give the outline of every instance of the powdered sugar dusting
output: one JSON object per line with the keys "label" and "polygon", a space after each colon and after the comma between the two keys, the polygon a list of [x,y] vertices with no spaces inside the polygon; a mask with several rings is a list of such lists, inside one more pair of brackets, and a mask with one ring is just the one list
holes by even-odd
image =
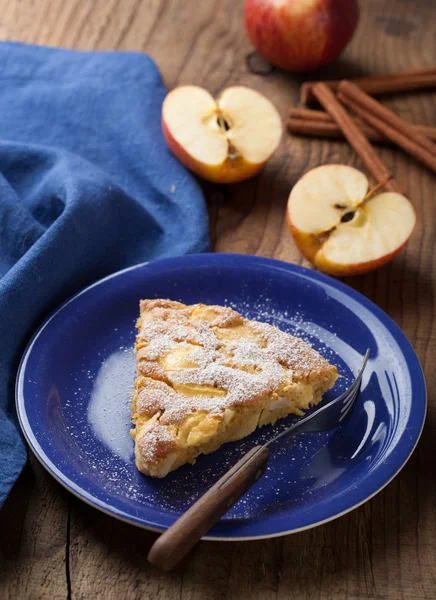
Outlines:
{"label": "powdered sugar dusting", "polygon": [[139,446],[142,459],[147,463],[157,461],[162,457],[166,457],[171,452],[175,445],[175,438],[171,431],[166,427],[158,423],[157,423],[144,434],[139,441]]}
{"label": "powdered sugar dusting", "polygon": [[[77,421],[77,412],[73,412],[67,422],[67,430],[75,447],[76,458],[79,447],[83,458],[82,470],[100,484],[104,499],[110,504],[117,495],[141,513],[144,507],[158,507],[165,513],[180,514],[202,494],[249,449],[268,440],[290,424],[295,417],[290,417],[270,426],[258,430],[243,440],[226,444],[216,453],[199,457],[196,465],[186,465],[161,480],[150,479],[138,472],[135,466],[133,453],[134,443],[129,433],[130,421],[131,388],[134,377],[133,333],[129,332],[128,337],[120,340],[124,347],[117,352],[118,360],[111,360],[102,353],[106,366],[105,373],[102,368],[96,377],[107,381],[107,393],[100,395],[99,411],[94,405],[94,417],[90,418],[86,387],[86,382],[95,377],[84,362],[84,372],[74,376],[77,385],[71,404],[77,407],[82,402],[86,421],[90,426]],[[320,456],[331,433],[304,435],[295,439],[275,444],[271,456],[268,471],[254,487],[226,514],[225,519],[253,519],[264,513],[279,510],[290,503],[303,503],[312,492],[311,471],[306,475],[307,491],[303,493],[301,480],[296,484],[301,467],[309,469],[314,456]],[[335,344],[335,332],[322,329],[311,323],[303,308],[287,312],[275,308],[274,301],[260,294],[256,299],[239,300],[237,304],[223,297],[222,302],[242,312],[246,317],[274,324],[309,343],[313,342],[320,353],[335,364],[343,357],[341,373],[348,372],[347,365],[352,347]],[[198,363],[198,352],[204,356],[202,347],[186,341],[182,342],[192,349],[190,357]],[[327,396],[332,398],[345,389],[347,378],[342,378]],[[102,451],[98,437],[111,452]],[[70,399],[65,409],[69,415]],[[188,332],[179,330],[178,337]],[[252,365],[247,353],[245,360]],[[94,435],[97,431],[100,422],[99,435]],[[165,345],[161,340],[161,352]]]}
{"label": "powdered sugar dusting", "polygon": [[[141,317],[136,345],[139,375],[145,372],[140,361],[153,362],[171,356],[172,350],[183,349],[183,359],[174,370],[166,369],[164,382],[159,385],[159,394],[156,386],[150,381],[139,379],[137,413],[150,417],[158,411],[164,411],[161,421],[165,423],[180,423],[188,414],[198,411],[220,414],[227,408],[260,402],[282,385],[290,385],[303,380],[321,380],[333,370],[329,363],[303,341],[267,324],[248,321],[237,312],[227,307],[196,305],[187,307],[176,302],[156,300],[141,302]],[[183,386],[199,386],[210,390],[210,394],[189,394],[177,392]]]}

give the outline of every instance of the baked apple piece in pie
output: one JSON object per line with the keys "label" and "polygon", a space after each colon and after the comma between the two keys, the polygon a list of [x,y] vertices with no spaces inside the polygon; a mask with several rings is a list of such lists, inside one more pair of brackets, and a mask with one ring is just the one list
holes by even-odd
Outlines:
{"label": "baked apple piece in pie", "polygon": [[338,375],[337,369],[304,342],[268,324],[249,320],[228,307],[197,304],[188,306],[171,300],[141,300],[140,305],[140,316],[137,322],[138,333],[135,346],[137,369],[132,405],[133,435],[137,468],[146,475],[163,478],[171,471],[186,463],[194,463],[197,456],[214,451],[224,443],[241,439],[263,425],[272,424],[289,414],[302,415],[305,409],[320,402],[323,394],[334,385]]}

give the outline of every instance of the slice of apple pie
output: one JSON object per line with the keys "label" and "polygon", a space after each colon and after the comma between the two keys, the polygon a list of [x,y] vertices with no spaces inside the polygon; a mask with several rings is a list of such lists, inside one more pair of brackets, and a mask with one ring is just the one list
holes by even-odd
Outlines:
{"label": "slice of apple pie", "polygon": [[268,324],[248,320],[230,308],[199,304],[188,306],[171,300],[142,300],[140,304],[140,317],[137,323],[138,333],[135,347],[137,363],[137,373],[132,403],[133,435],[137,468],[146,475],[162,477],[185,463],[193,463],[198,455],[214,451],[224,443],[243,438],[259,427],[291,414],[302,415],[304,410],[320,401],[324,392],[333,386],[338,375],[337,370],[302,340],[291,336]]}

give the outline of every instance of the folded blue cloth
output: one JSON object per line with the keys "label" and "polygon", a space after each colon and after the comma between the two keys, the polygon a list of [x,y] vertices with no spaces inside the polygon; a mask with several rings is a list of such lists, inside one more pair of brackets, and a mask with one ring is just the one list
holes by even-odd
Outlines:
{"label": "folded blue cloth", "polygon": [[24,466],[26,453],[14,410],[14,384],[18,362],[32,331],[56,305],[87,284],[111,272],[136,263],[160,257],[203,251],[208,248],[207,215],[201,192],[195,181],[169,152],[161,132],[161,104],[166,92],[155,64],[145,54],[113,52],[86,53],[0,42],[0,506]]}

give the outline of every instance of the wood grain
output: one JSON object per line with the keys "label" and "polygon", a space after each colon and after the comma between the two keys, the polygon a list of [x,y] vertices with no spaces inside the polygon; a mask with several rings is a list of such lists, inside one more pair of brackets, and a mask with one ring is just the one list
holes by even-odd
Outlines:
{"label": "wood grain", "polygon": [[[384,163],[393,171],[402,189],[408,193],[418,212],[418,226],[405,251],[391,264],[374,273],[346,281],[379,305],[399,324],[414,345],[426,373],[429,396],[428,418],[422,439],[406,468],[379,494],[363,506],[337,520],[316,529],[273,540],[228,544],[202,541],[182,570],[164,575],[146,562],[146,555],[156,535],[116,521],[91,508],[65,491],[32,458],[0,514],[0,598],[19,600],[30,598],[105,599],[211,600],[216,598],[260,600],[334,600],[387,599],[420,600],[436,598],[436,489],[434,463],[434,441],[436,437],[436,332],[434,304],[436,273],[434,176],[395,148],[377,148]],[[253,51],[242,27],[242,0],[68,0],[0,0],[0,38],[83,49],[145,50],[156,60],[168,86],[193,82],[216,92],[233,83],[248,85],[269,96],[285,120],[291,104],[297,104],[300,80],[274,69],[265,77],[249,71],[246,57]],[[280,150],[260,176],[243,184],[222,188],[204,183],[211,219],[211,235],[216,251],[251,253],[308,265],[302,260],[287,231],[283,214],[290,189],[305,170],[330,161],[361,166],[353,151],[344,142],[298,138],[285,134]],[[361,19],[356,37],[341,59],[318,74],[320,78],[356,77],[435,64],[434,7],[428,0],[361,0]],[[418,124],[435,125],[435,93],[425,92],[383,99],[384,103],[406,120]]]}

